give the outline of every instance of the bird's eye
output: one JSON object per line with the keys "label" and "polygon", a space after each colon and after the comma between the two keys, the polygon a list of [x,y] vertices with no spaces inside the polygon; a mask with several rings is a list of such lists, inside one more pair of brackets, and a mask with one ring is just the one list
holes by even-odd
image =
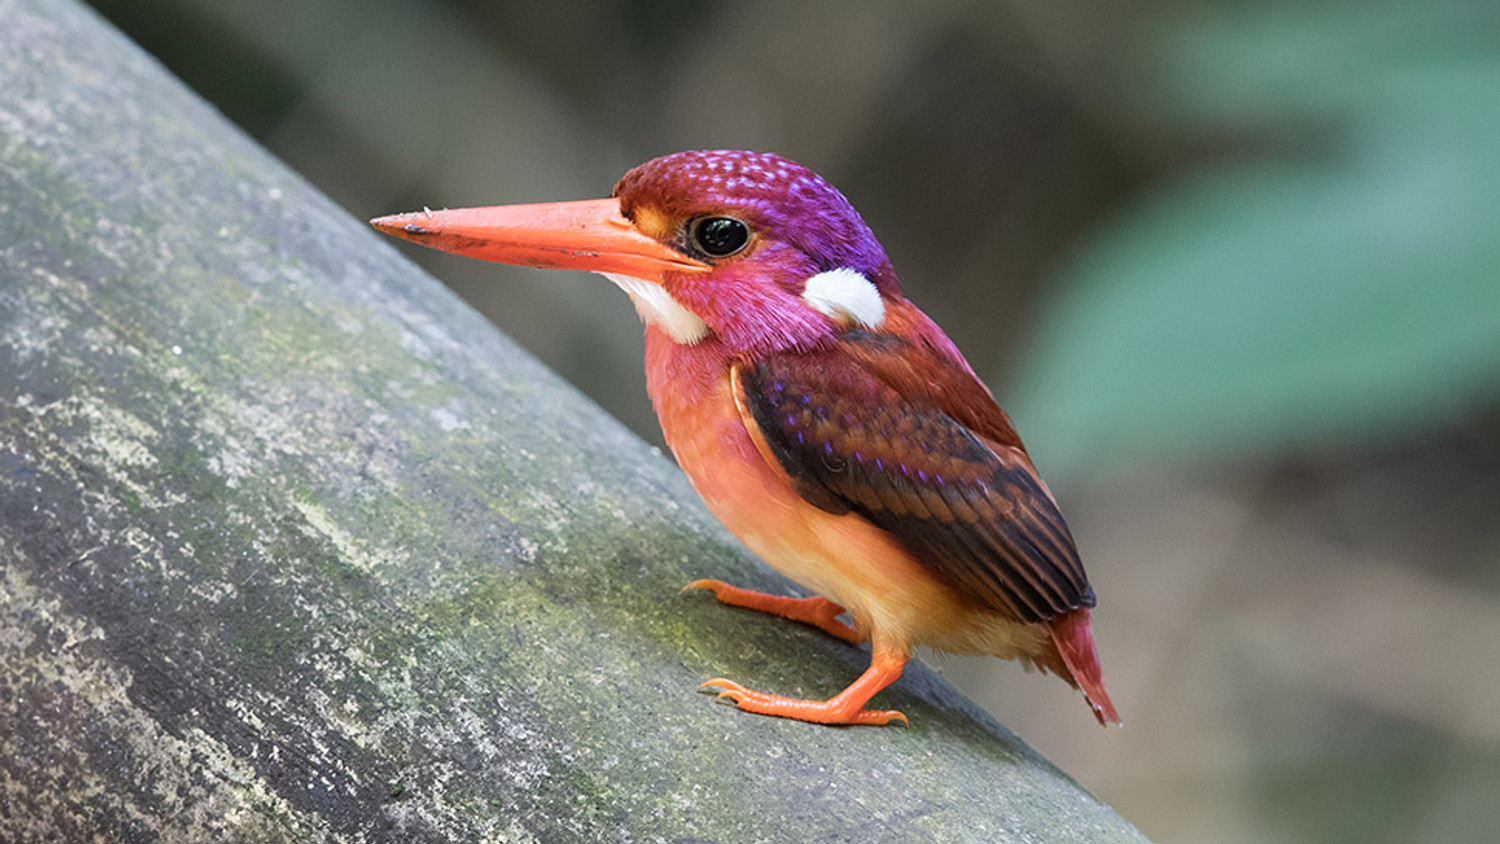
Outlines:
{"label": "bird's eye", "polygon": [[723,216],[704,217],[694,222],[691,229],[692,238],[699,249],[711,257],[725,257],[735,254],[745,247],[749,239],[749,230],[745,223],[735,218]]}

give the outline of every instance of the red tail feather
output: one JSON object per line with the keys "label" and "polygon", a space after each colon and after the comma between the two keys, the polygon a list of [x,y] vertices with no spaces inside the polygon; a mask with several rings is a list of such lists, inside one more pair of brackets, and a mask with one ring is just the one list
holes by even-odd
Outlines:
{"label": "red tail feather", "polygon": [[1050,627],[1055,644],[1074,681],[1083,692],[1101,725],[1122,725],[1121,721],[1104,687],[1101,669],[1092,633],[1090,611],[1080,607],[1050,621]]}

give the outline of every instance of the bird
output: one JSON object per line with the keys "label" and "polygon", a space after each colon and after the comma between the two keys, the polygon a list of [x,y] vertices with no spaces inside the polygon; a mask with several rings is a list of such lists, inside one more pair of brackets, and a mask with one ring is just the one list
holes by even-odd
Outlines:
{"label": "bird", "polygon": [[1055,674],[1082,693],[1101,726],[1121,723],[1104,683],[1090,618],[1096,600],[1069,528],[1005,412],[943,330],[904,296],[893,265],[868,225],[841,192],[814,171],[779,155],[741,150],[694,150],[657,157],[628,171],[604,199],[410,212],[371,219],[375,229],[427,247],[505,264],[598,272],[626,292],[645,324],[645,383],[669,449],[707,508],[751,551],[812,594],[805,597],[766,594],[707,578],[688,583],[683,590],[709,590],[719,602],[808,624],[853,645],[870,644],[870,666],[846,688],[824,701],[757,691],[722,676],[701,684],[744,711],[822,724],[881,725],[910,722],[900,710],[865,708],[873,696],[899,679],[915,647],[999,657]]}

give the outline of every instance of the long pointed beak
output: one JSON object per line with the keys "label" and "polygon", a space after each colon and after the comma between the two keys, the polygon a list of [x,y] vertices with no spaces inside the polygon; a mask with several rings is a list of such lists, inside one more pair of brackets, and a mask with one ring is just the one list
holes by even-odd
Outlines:
{"label": "long pointed beak", "polygon": [[383,216],[369,222],[383,232],[432,248],[489,261],[541,268],[570,269],[619,274],[659,282],[669,273],[701,273],[712,268],[640,232],[622,215],[616,198],[594,200],[426,211]]}

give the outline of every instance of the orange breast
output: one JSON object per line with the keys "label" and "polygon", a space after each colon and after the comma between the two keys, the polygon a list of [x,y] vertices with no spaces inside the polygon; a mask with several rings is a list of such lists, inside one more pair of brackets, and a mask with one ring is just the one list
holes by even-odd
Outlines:
{"label": "orange breast", "polygon": [[934,577],[886,532],[854,513],[834,516],[804,501],[780,467],[766,461],[756,447],[736,407],[729,374],[730,359],[710,339],[693,346],[679,346],[653,328],[647,336],[647,383],[666,438],[679,464],[712,513],[762,560],[808,589],[847,608],[856,628],[903,648],[922,643],[948,650],[988,653],[1003,657],[1039,654],[1049,641],[1043,627],[1017,624],[965,601]]}

